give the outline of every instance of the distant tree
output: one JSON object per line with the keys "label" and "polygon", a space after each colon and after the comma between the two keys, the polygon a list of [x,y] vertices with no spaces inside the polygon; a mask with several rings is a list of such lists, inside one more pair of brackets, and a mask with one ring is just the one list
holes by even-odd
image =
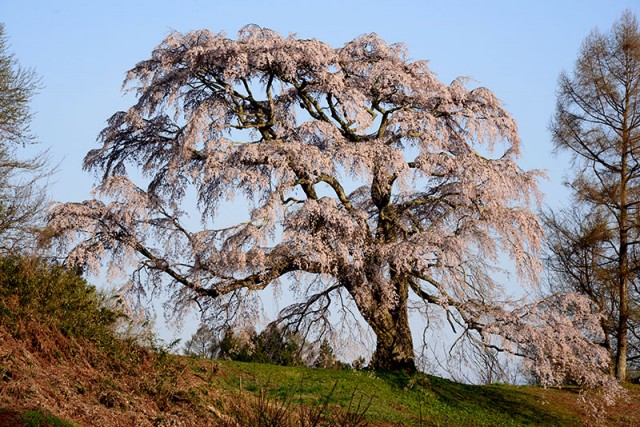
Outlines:
{"label": "distant tree", "polygon": [[[377,337],[371,367],[380,371],[415,371],[414,350],[408,311],[410,297],[442,314],[454,328],[479,339],[504,331],[513,340],[544,339],[539,348],[563,345],[579,350],[553,352],[583,370],[598,371],[599,362],[569,319],[556,334],[559,318],[541,305],[514,312],[492,274],[507,257],[515,263],[521,284],[536,282],[540,265],[537,257],[542,229],[531,207],[537,200],[536,172],[525,172],[515,163],[521,149],[516,123],[493,93],[485,88],[467,89],[462,78],[446,85],[437,80],[425,61],[410,61],[403,45],[389,45],[374,34],[364,35],[335,50],[321,41],[284,38],[268,29],[248,25],[235,40],[205,31],[169,35],[149,58],[130,70],[126,82],[134,85],[139,101],[128,110],[114,114],[101,134],[102,147],[89,152],[83,165],[98,174],[97,193],[108,199],[62,204],[53,209],[49,223],[53,236],[74,244],[67,261],[97,269],[106,257],[120,269],[128,260],[136,263],[133,278],[138,290],[169,288],[177,308],[189,307],[195,299],[215,321],[253,312],[246,304],[257,292],[284,279],[291,282],[300,300],[279,313],[279,325],[303,335],[330,327],[330,308],[336,306],[351,317],[354,306]],[[235,195],[247,199],[246,215],[234,211],[235,224],[225,227],[215,224],[222,203]],[[195,198],[203,227],[194,231],[185,211],[185,203]],[[552,317],[552,323],[526,328],[522,317],[531,312]],[[540,361],[550,366],[544,352],[534,352]],[[128,167],[139,168],[140,174],[129,175]],[[133,183],[140,176],[144,184]]]}
{"label": "distant tree", "polygon": [[302,349],[304,342],[301,338],[279,328],[275,324],[271,324],[259,333],[252,329],[239,334],[229,327],[225,332],[224,336],[217,346],[217,354],[219,358],[246,362],[267,363],[285,366],[296,366],[305,364],[302,355]]}
{"label": "distant tree", "polygon": [[35,229],[42,224],[45,198],[45,194],[40,183],[43,177],[47,175],[46,164],[46,153],[31,159],[21,160],[17,154],[18,148],[34,141],[29,127],[31,120],[30,101],[38,85],[38,78],[33,71],[22,68],[9,51],[4,25],[0,23],[0,253],[6,254],[30,248],[34,239]]}
{"label": "distant tree", "polygon": [[32,141],[33,137],[30,132],[29,126],[31,121],[30,101],[38,85],[38,79],[33,71],[20,67],[14,56],[10,53],[4,24],[0,23],[0,139],[3,144],[12,144],[23,145]]}
{"label": "distant tree", "polygon": [[252,344],[253,350],[250,361],[261,363],[270,363],[285,366],[297,366],[305,364],[301,356],[303,343],[301,339],[294,334],[277,327],[272,323],[259,334],[255,335]]}
{"label": "distant tree", "polygon": [[253,353],[252,345],[252,341],[257,335],[254,330],[248,331],[243,331],[245,336],[244,339],[240,337],[234,332],[232,328],[227,328],[219,345],[220,349],[218,355],[219,358],[225,360],[232,360],[248,362],[251,361],[252,351]]}
{"label": "distant tree", "polygon": [[185,342],[184,351],[186,355],[202,358],[215,359],[219,357],[221,346],[217,331],[205,325],[200,325],[196,332],[192,336],[189,340]]}
{"label": "distant tree", "polygon": [[318,353],[313,364],[313,366],[321,368],[334,368],[340,366],[339,362],[336,357],[334,353],[333,349],[327,339],[323,339],[320,344],[318,349]]}
{"label": "distant tree", "polygon": [[570,152],[575,166],[575,174],[569,185],[573,192],[577,215],[569,213],[568,221],[561,215],[551,216],[548,221],[552,239],[552,270],[558,273],[555,288],[575,290],[587,296],[607,315],[601,324],[606,337],[601,344],[613,353],[615,376],[621,380],[625,380],[631,340],[635,341],[633,359],[638,360],[638,304],[640,300],[640,34],[636,17],[627,10],[606,35],[595,30],[585,39],[572,76],[562,72],[559,81],[557,109],[551,128],[556,149]]}

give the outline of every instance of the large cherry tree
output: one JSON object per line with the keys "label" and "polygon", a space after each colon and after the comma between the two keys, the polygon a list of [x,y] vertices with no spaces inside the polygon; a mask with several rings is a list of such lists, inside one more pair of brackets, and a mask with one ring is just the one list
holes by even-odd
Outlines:
{"label": "large cherry tree", "polygon": [[[295,288],[297,301],[280,312],[278,321],[292,329],[323,325],[333,304],[353,304],[377,338],[372,367],[383,370],[415,370],[414,349],[407,308],[416,301],[441,312],[449,321],[481,336],[498,332],[497,325],[515,325],[534,309],[515,314],[504,310],[499,299],[505,294],[491,275],[508,257],[516,267],[518,284],[537,281],[541,227],[531,208],[537,201],[536,172],[525,172],[514,162],[521,151],[516,122],[492,92],[482,87],[469,90],[461,78],[447,85],[437,80],[425,61],[410,61],[403,45],[388,44],[374,34],[363,35],[337,49],[319,41],[280,36],[271,30],[249,25],[234,40],[208,31],[171,34],[154,50],[150,58],[134,66],[124,84],[135,91],[138,100],[130,109],[113,114],[100,136],[101,147],[88,152],[83,166],[97,174],[97,200],[57,205],[50,214],[50,234],[74,243],[67,262],[96,269],[104,258],[119,267],[133,260],[132,282],[140,293],[158,286],[169,290],[175,306],[184,307],[197,301],[204,309],[231,316],[242,310],[251,295],[281,281]],[[550,330],[516,326],[505,334],[521,348],[532,337],[549,339],[562,332],[566,342],[577,340],[572,328],[554,323]],[[203,225],[193,230],[196,209]],[[237,218],[237,223],[219,225],[222,219]]]}

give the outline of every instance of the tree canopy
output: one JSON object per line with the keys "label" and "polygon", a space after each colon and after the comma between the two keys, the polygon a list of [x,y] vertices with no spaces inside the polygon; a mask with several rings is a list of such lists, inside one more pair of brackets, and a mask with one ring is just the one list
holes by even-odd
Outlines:
{"label": "tree canopy", "polygon": [[9,51],[8,40],[5,34],[4,24],[0,23],[0,253],[4,255],[21,251],[33,245],[35,228],[42,224],[45,201],[45,196],[41,179],[47,175],[46,162],[46,153],[27,159],[21,158],[18,154],[19,148],[34,141],[34,137],[30,131],[31,114],[30,105],[31,98],[38,87],[38,78],[32,70],[23,68]]}
{"label": "tree canopy", "polygon": [[[441,313],[454,328],[488,343],[497,332],[516,344],[512,351],[544,356],[544,349],[563,348],[552,353],[556,360],[571,353],[575,370],[599,371],[606,355],[594,353],[580,337],[591,313],[579,300],[570,300],[575,318],[557,317],[545,303],[535,303],[512,313],[493,274],[506,256],[515,264],[520,284],[536,283],[540,267],[537,256],[543,230],[531,208],[537,201],[536,171],[523,171],[515,162],[521,151],[516,122],[490,90],[480,87],[470,90],[462,77],[447,85],[438,80],[425,61],[410,60],[402,44],[389,44],[374,34],[363,35],[337,49],[319,41],[285,37],[263,27],[247,26],[233,39],[206,31],[171,34],[126,76],[125,85],[137,94],[137,102],[126,111],[116,112],[100,135],[101,147],[88,152],[83,166],[97,175],[97,200],[60,204],[52,210],[49,225],[53,236],[73,245],[67,261],[96,269],[105,258],[119,269],[132,260],[134,291],[168,289],[177,310],[199,304],[214,321],[252,313],[251,301],[256,292],[281,282],[292,288],[299,300],[281,311],[276,322],[295,332],[323,331],[329,328],[333,306],[348,311],[355,307],[377,338],[372,367],[383,370],[415,370],[414,347],[408,320],[409,302],[418,302],[431,313]],[[195,198],[202,227],[195,228],[184,207]],[[221,209],[234,209],[235,224],[220,227]],[[233,196],[247,201],[247,211],[240,212],[241,203],[228,207]],[[535,323],[526,327],[524,319],[531,314]]]}
{"label": "tree canopy", "polygon": [[8,40],[5,33],[4,24],[0,24],[0,139],[1,143],[23,144],[30,141],[32,137],[29,127],[32,116],[29,104],[38,80],[33,72],[20,66],[15,58],[9,51]]}

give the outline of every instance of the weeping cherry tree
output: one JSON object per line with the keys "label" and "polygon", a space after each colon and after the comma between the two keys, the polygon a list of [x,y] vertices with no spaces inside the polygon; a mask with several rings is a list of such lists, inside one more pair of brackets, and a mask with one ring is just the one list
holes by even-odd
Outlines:
{"label": "weeping cherry tree", "polygon": [[[414,348],[409,322],[409,306],[416,303],[445,317],[452,326],[489,346],[547,360],[540,374],[552,378],[560,361],[575,359],[562,369],[599,372],[605,356],[580,337],[593,319],[584,301],[573,301],[572,316],[561,316],[540,302],[512,310],[493,274],[508,257],[516,267],[518,284],[529,285],[537,282],[542,229],[531,207],[538,203],[537,172],[522,171],[515,162],[521,151],[516,122],[493,93],[481,87],[469,91],[463,78],[446,85],[439,81],[424,61],[409,60],[403,45],[387,43],[374,34],[363,35],[337,49],[314,39],[285,38],[268,29],[248,25],[233,39],[206,31],[170,34],[152,53],[151,58],[137,64],[128,74],[124,85],[137,93],[137,102],[130,109],[113,114],[100,136],[101,147],[88,152],[83,167],[97,174],[96,200],[59,204],[50,212],[50,235],[71,246],[66,262],[97,270],[104,259],[121,269],[131,261],[133,292],[167,289],[176,309],[185,309],[197,303],[215,319],[228,319],[252,308],[248,302],[258,291],[281,284],[291,287],[298,299],[280,312],[277,322],[294,331],[326,330],[332,308],[355,309],[377,337],[371,366],[382,371],[415,371]],[[237,223],[217,225],[230,208]],[[193,214],[197,211],[200,222],[194,227]],[[247,203],[229,204],[234,197]]]}

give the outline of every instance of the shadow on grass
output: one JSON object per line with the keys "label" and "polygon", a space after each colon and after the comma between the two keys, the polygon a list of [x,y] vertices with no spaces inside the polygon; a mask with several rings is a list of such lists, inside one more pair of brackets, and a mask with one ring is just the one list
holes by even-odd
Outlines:
{"label": "shadow on grass", "polygon": [[515,386],[493,385],[482,386],[461,384],[437,377],[428,377],[429,389],[439,400],[448,406],[460,410],[476,410],[481,413],[492,413],[520,425],[569,426],[577,426],[581,425],[577,420],[567,413],[560,413],[555,409],[531,395],[519,390]]}
{"label": "shadow on grass", "polygon": [[502,385],[477,386],[461,384],[423,374],[386,373],[367,371],[337,371],[303,368],[290,368],[232,362],[222,362],[223,366],[230,368],[225,382],[233,389],[254,393],[264,389],[268,397],[297,404],[314,406],[326,403],[348,409],[353,394],[362,395],[364,399],[371,398],[371,406],[367,412],[367,418],[375,425],[405,425],[428,426],[434,425],[449,426],[517,426],[521,425],[576,426],[581,424],[559,404],[547,404],[527,388]]}

